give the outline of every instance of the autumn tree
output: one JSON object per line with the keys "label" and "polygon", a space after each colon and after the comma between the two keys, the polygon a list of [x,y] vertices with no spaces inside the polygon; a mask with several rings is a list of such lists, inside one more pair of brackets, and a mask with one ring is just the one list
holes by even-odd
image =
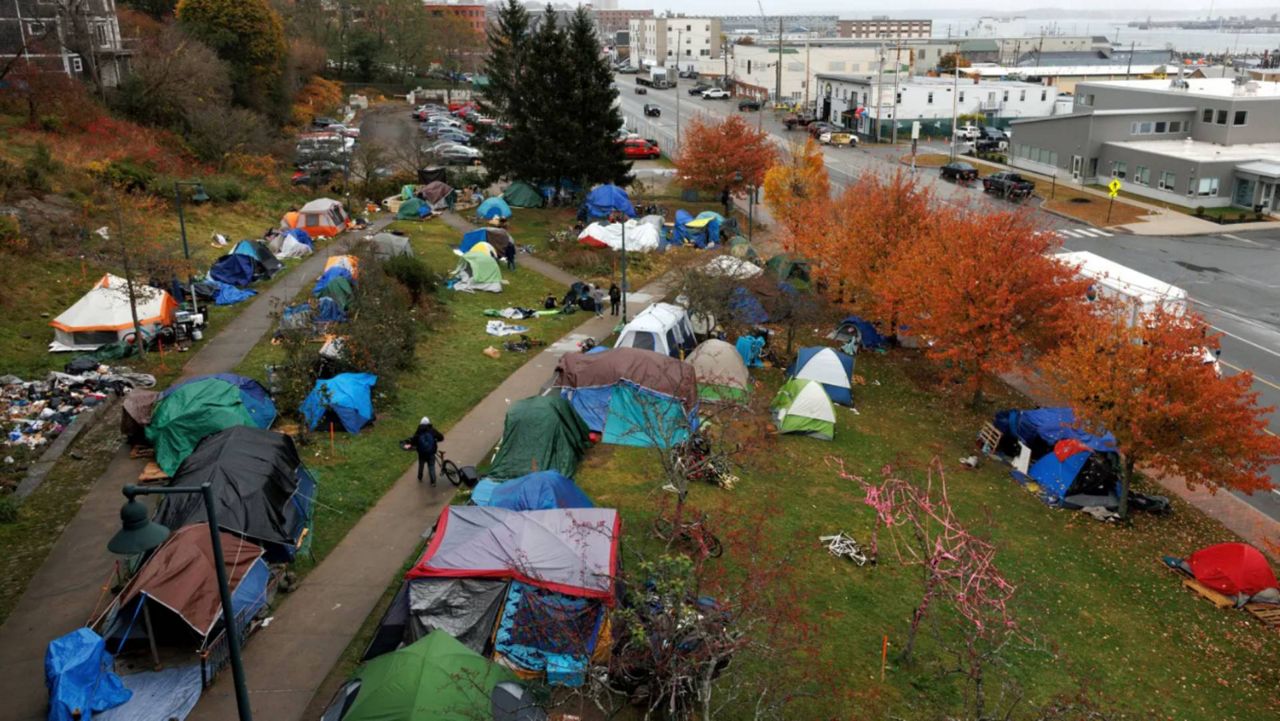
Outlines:
{"label": "autumn tree", "polygon": [[200,114],[220,116],[233,96],[228,66],[207,46],[191,37],[176,25],[169,25],[155,33],[144,37],[140,47],[130,63],[131,72],[118,88],[115,104],[128,116],[140,122],[172,128],[181,131],[189,130],[189,120]]}
{"label": "autumn tree", "polygon": [[708,192],[741,194],[764,183],[766,172],[777,162],[777,150],[767,132],[755,129],[739,116],[734,115],[719,121],[712,121],[702,117],[695,117],[690,123],[685,133],[676,162],[678,178],[683,186]]}
{"label": "autumn tree", "polygon": [[1267,433],[1267,418],[1275,408],[1260,406],[1251,372],[1220,376],[1203,359],[1204,350],[1218,348],[1219,336],[1208,332],[1203,317],[1162,307],[1132,323],[1126,313],[1103,313],[1090,323],[1080,323],[1066,341],[1044,359],[1045,376],[1054,395],[1070,404],[1083,427],[1114,433],[1122,459],[1120,514],[1126,517],[1128,491],[1138,468],[1159,476],[1181,478],[1189,488],[1205,487],[1212,492],[1224,488],[1248,493],[1270,488],[1269,467],[1280,463],[1280,438]]}
{"label": "autumn tree", "polygon": [[971,62],[957,52],[952,52],[941,57],[938,62],[937,67],[939,71],[951,72],[955,70],[957,66],[961,69],[971,67]]}
{"label": "autumn tree", "polygon": [[474,63],[484,47],[483,37],[474,30],[466,19],[456,14],[448,12],[440,12],[428,16],[426,38],[426,50],[429,62],[436,64],[449,74],[450,84],[447,93],[456,88],[458,75],[465,70],[475,70]]}
{"label": "autumn tree", "polygon": [[793,147],[789,155],[790,160],[773,166],[766,171],[763,182],[764,201],[771,215],[781,227],[783,247],[789,252],[796,252],[795,241],[805,227],[830,214],[831,206],[829,177],[820,145],[810,139],[801,147]]}
{"label": "autumn tree", "polygon": [[896,288],[900,323],[910,327],[910,334],[929,340],[923,351],[940,365],[948,378],[966,381],[975,408],[980,402],[987,377],[1008,371],[1021,361],[1026,350],[1048,351],[1069,335],[1082,319],[1087,282],[1077,279],[1072,269],[1048,256],[1057,244],[1050,234],[1040,232],[1028,214],[1017,211],[976,212],[942,206],[920,221],[928,230],[908,244],[899,245],[883,282]]}
{"label": "autumn tree", "polygon": [[282,80],[287,50],[282,21],[268,0],[180,0],[175,11],[182,27],[192,36],[212,48],[230,67],[234,98],[236,103],[282,120],[287,111],[282,84]]}

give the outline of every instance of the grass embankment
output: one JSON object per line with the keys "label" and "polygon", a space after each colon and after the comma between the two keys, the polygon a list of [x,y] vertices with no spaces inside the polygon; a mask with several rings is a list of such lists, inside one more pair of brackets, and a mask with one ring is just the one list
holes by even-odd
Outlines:
{"label": "grass embankment", "polygon": [[[932,630],[922,630],[915,666],[901,667],[891,661],[904,642],[910,613],[920,593],[919,569],[902,566],[882,533],[880,564],[861,568],[829,556],[816,537],[844,530],[865,544],[870,540],[874,517],[856,483],[840,479],[824,461],[829,455],[843,460],[848,470],[874,481],[886,463],[918,478],[931,458],[939,457],[947,470],[951,499],[962,519],[999,546],[997,563],[1018,589],[1013,606],[1026,641],[1013,643],[1004,654],[1008,666],[987,679],[989,704],[1003,692],[995,676],[1006,674],[1026,691],[1017,719],[1054,697],[1088,691],[1105,707],[1137,718],[1238,720],[1274,717],[1280,709],[1280,637],[1241,612],[1217,609],[1186,592],[1159,560],[1162,554],[1183,555],[1209,543],[1233,540],[1232,534],[1176,499],[1174,514],[1164,518],[1138,516],[1132,528],[1104,525],[1081,513],[1051,510],[1011,480],[1006,466],[991,461],[977,471],[962,470],[955,460],[972,452],[976,431],[987,418],[938,395],[916,357],[898,351],[888,356],[863,354],[856,370],[869,384],[854,388],[859,414],[838,406],[835,442],[792,437],[741,454],[741,483],[731,492],[700,484],[691,491],[691,502],[723,518],[771,517],[770,531],[779,544],[791,544],[803,584],[816,591],[806,604],[807,616],[822,627],[822,654],[856,692],[859,707],[836,709],[821,701],[789,713],[792,718],[877,718],[930,719],[954,716],[964,708],[967,689],[961,676],[942,674],[945,659]],[[621,508],[629,544],[643,544],[661,496],[652,450],[601,445],[590,452],[576,479],[598,505]],[[881,636],[889,635],[891,663],[885,680],[879,680]],[[757,373],[767,394],[782,380],[778,370]],[[942,625],[940,639],[953,640],[951,627]],[[733,562],[732,546],[723,562]],[[1000,402],[1026,403],[1011,397]]]}

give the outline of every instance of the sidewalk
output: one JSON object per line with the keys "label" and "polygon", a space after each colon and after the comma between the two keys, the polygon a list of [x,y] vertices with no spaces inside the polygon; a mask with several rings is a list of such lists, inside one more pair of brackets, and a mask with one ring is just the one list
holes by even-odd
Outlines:
{"label": "sidewalk", "polygon": [[[44,719],[48,696],[43,674],[44,652],[49,641],[89,622],[115,560],[105,546],[119,527],[119,512],[124,500],[119,489],[136,481],[146,461],[129,458],[129,448],[122,444],[86,495],[78,512],[63,530],[0,631],[0,721]],[[318,276],[327,258],[344,252],[353,241],[388,224],[391,219],[382,219],[361,231],[354,231],[303,261],[254,301],[187,360],[182,377],[233,370],[270,327],[273,301],[291,299]]]}
{"label": "sidewalk", "polygon": [[[308,707],[321,708],[329,699],[315,696],[388,586],[455,492],[446,482],[434,488],[417,481],[416,465],[411,465],[389,490],[333,550],[275,610],[273,622],[248,644],[243,655],[252,707],[256,718],[285,721],[307,718]],[[508,406],[515,401],[542,392],[562,355],[577,351],[577,343],[587,337],[604,338],[612,332],[616,320],[606,316],[587,320],[519,368],[447,432],[443,447],[449,457],[462,465],[479,465],[500,439]],[[224,672],[204,695],[189,719],[193,721],[224,721],[235,717],[236,705],[230,672]],[[628,311],[634,314],[664,295],[660,279],[628,296]],[[523,267],[567,283],[575,280],[568,273],[529,256],[520,256]],[[457,217],[445,214],[446,222],[462,231],[472,227]]]}

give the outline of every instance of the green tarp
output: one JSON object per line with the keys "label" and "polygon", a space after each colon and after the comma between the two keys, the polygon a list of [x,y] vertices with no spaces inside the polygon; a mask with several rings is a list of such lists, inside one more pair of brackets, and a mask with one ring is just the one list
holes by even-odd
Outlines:
{"label": "green tarp", "polygon": [[397,219],[402,220],[410,220],[419,219],[422,206],[422,201],[416,197],[412,197],[403,201],[397,212]]}
{"label": "green tarp", "polygon": [[565,399],[557,395],[526,398],[513,404],[507,412],[501,443],[486,477],[502,480],[519,477],[535,471],[554,470],[567,477],[573,477],[579,461],[589,446],[589,429]]}
{"label": "green tarp", "polygon": [[499,683],[517,680],[514,673],[493,663],[466,647],[443,630],[435,630],[413,644],[370,660],[353,677],[361,682],[350,708],[339,717],[344,721],[473,721],[492,718],[491,695]]}
{"label": "green tarp", "polygon": [[182,385],[174,390],[156,406],[146,432],[147,439],[155,447],[157,464],[168,476],[174,476],[181,463],[204,437],[234,426],[257,426],[241,398],[241,391],[234,385],[218,379],[211,378]]}
{"label": "green tarp", "polygon": [[523,181],[516,181],[505,190],[502,197],[512,207],[534,208],[541,207],[543,199],[536,189],[531,185]]}
{"label": "green tarp", "polygon": [[345,277],[340,276],[332,278],[324,288],[319,292],[318,297],[327,297],[332,299],[345,311],[349,309],[354,292],[351,282]]}
{"label": "green tarp", "polygon": [[809,269],[809,261],[791,256],[785,253],[781,253],[770,258],[766,264],[766,268],[775,273],[778,280],[787,281],[794,279],[806,282],[810,280]]}

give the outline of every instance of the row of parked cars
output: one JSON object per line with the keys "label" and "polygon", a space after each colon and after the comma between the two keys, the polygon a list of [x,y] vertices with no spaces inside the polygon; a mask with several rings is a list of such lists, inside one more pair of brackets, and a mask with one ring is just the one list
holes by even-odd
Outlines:
{"label": "row of parked cars", "polygon": [[444,164],[455,165],[479,165],[482,161],[482,153],[476,146],[478,132],[488,132],[491,141],[501,141],[501,136],[492,119],[483,116],[473,103],[452,103],[448,105],[429,103],[415,107],[411,114],[419,123],[419,131],[425,135],[429,142],[422,149]]}
{"label": "row of parked cars", "polygon": [[296,170],[292,179],[293,184],[315,187],[328,184],[341,175],[360,136],[360,129],[326,116],[319,116],[313,119],[310,129],[298,135],[295,146],[294,163]]}

